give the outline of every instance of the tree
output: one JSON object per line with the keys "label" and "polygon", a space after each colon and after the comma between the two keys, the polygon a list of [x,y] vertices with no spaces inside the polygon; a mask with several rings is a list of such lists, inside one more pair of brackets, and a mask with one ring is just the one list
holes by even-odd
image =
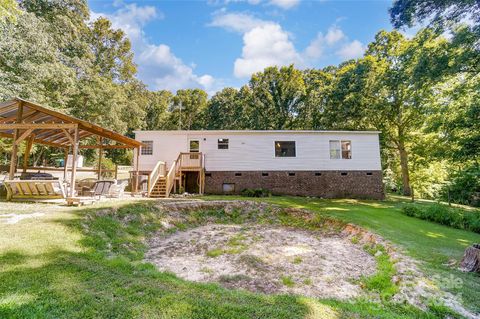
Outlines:
{"label": "tree", "polygon": [[75,71],[63,63],[65,57],[59,49],[58,44],[49,32],[48,24],[31,13],[25,13],[18,17],[16,24],[9,22],[0,25],[0,82],[0,100],[5,100],[17,96],[33,100],[40,103],[44,103],[57,108],[66,108],[69,101],[69,96],[76,91],[76,80]]}
{"label": "tree", "polygon": [[171,108],[173,101],[173,95],[170,91],[164,90],[153,92],[148,92],[148,99],[146,107],[145,125],[147,130],[159,130],[166,126],[166,122],[168,118],[167,110]]}
{"label": "tree", "polygon": [[392,23],[396,29],[405,26],[411,27],[428,19],[431,18],[434,23],[438,23],[444,26],[450,26],[468,17],[471,18],[478,26],[480,23],[480,2],[473,0],[445,0],[441,1],[435,0],[395,0],[389,11],[390,13]]}
{"label": "tree", "polygon": [[232,130],[244,128],[246,119],[245,114],[245,102],[240,91],[234,88],[226,88],[216,93],[209,101],[205,116],[205,128],[210,129],[227,129]]}
{"label": "tree", "polygon": [[173,102],[170,109],[169,119],[165,126],[165,129],[181,129],[188,130],[201,129],[204,125],[203,115],[207,106],[207,100],[208,96],[206,92],[200,89],[186,89],[182,90],[178,90],[173,98]]}
{"label": "tree", "polygon": [[7,22],[14,23],[17,21],[17,16],[21,14],[21,11],[19,10],[17,2],[14,0],[0,0],[0,24],[3,24]]}
{"label": "tree", "polygon": [[305,96],[305,85],[302,73],[291,65],[287,67],[268,67],[262,72],[257,73],[253,75],[248,85],[251,92],[251,99],[249,105],[250,128],[260,130],[273,129],[279,130],[284,129],[294,129],[297,124],[297,115],[299,110],[302,106]]}
{"label": "tree", "polygon": [[110,78],[113,81],[117,81],[123,83],[133,80],[136,72],[136,67],[133,61],[133,53],[131,50],[131,43],[122,30],[113,30],[111,23],[108,19],[102,17],[93,22],[89,41],[94,59],[93,64],[98,75]]}

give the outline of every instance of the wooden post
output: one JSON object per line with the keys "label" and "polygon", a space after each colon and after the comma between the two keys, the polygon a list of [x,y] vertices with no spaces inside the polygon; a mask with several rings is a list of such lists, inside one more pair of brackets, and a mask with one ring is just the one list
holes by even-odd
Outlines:
{"label": "wooden post", "polygon": [[74,143],[72,147],[72,168],[71,172],[70,193],[70,198],[74,197],[75,185],[76,174],[77,166],[77,157],[79,142],[78,144],[79,134],[79,130],[77,125],[74,130]]}
{"label": "wooden post", "polygon": [[28,165],[28,162],[30,154],[33,144],[34,139],[34,135],[32,134],[28,140],[24,155],[23,164],[23,172],[25,173],[27,169]]}
{"label": "wooden post", "polygon": [[65,183],[67,180],[68,166],[68,164],[67,166],[69,152],[69,148],[67,148],[69,147],[65,148],[64,163],[64,175],[63,179]]}
{"label": "wooden post", "polygon": [[118,166],[119,165],[115,164],[115,175],[114,179],[117,180],[118,178]]}
{"label": "wooden post", "polygon": [[102,137],[99,137],[98,140],[99,145],[98,160],[97,177],[98,180],[101,180],[102,166],[101,168],[102,161],[103,151],[102,147],[103,141]]}
{"label": "wooden post", "polygon": [[135,149],[136,153],[136,163],[135,172],[136,170],[135,186],[134,193],[136,194],[138,192],[139,176],[139,164],[140,148],[138,147]]}
{"label": "wooden post", "polygon": [[[13,180],[16,171],[17,163],[18,149],[18,145],[16,142],[19,136],[20,131],[19,129],[15,129],[14,133],[14,137],[12,147],[11,158],[9,174],[9,180]],[[16,123],[18,124],[22,122],[23,112],[23,102],[19,102]]]}

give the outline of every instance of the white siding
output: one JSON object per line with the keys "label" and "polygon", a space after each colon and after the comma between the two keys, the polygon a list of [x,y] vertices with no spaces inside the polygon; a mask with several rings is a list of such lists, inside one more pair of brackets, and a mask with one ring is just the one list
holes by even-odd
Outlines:
{"label": "white siding", "polygon": [[[170,131],[166,132],[158,131],[140,131],[135,133],[138,141],[153,140],[153,155],[140,155],[140,170],[151,170],[159,160],[167,162],[168,167],[175,160],[180,152],[188,152],[188,140],[197,137],[200,141],[200,151],[205,154],[205,165],[207,171],[237,171],[300,170],[381,170],[378,133],[360,132],[330,132],[326,131],[296,132],[256,132],[248,131],[242,132],[222,131]],[[329,140],[350,140],[352,144],[352,159],[330,159],[329,146]],[[274,141],[296,141],[296,158],[281,158],[275,157]],[[229,150],[217,149],[217,142],[219,138],[229,138]]]}

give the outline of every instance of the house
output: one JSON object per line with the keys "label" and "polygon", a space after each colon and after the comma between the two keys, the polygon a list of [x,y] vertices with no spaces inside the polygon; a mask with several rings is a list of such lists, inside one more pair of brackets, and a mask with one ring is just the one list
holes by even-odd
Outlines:
{"label": "house", "polygon": [[209,131],[179,131],[135,131],[135,139],[143,144],[138,157],[139,170],[148,177],[148,194],[153,197],[166,197],[173,191],[182,191],[215,194],[238,193],[247,188],[267,188],[274,194],[281,194],[324,197],[329,198],[367,198],[380,199],[384,197],[380,156],[379,131],[288,131],[284,130],[254,131],[213,130]]}

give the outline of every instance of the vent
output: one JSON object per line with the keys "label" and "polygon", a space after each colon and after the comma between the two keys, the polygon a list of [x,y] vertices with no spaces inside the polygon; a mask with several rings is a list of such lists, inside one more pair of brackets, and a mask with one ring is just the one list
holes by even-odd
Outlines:
{"label": "vent", "polygon": [[289,172],[288,175],[289,176],[294,176],[297,174],[293,172]]}
{"label": "vent", "polygon": [[205,173],[206,178],[207,177],[211,177],[213,175],[210,173]]}
{"label": "vent", "polygon": [[262,175],[264,177],[268,177],[269,175],[269,173],[263,172]]}
{"label": "vent", "polygon": [[366,175],[369,176],[373,175],[373,173],[371,172],[367,172]]}
{"label": "vent", "polygon": [[321,176],[322,174],[323,173],[317,172],[315,172],[315,176]]}
{"label": "vent", "polygon": [[349,174],[346,172],[342,172],[341,174],[342,176],[346,176]]}
{"label": "vent", "polygon": [[235,176],[238,177],[242,176],[242,173],[235,173]]}

